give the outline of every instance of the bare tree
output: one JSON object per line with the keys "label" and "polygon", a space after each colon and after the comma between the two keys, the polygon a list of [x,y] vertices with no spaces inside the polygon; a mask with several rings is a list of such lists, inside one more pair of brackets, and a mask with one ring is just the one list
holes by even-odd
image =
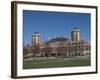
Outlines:
{"label": "bare tree", "polygon": [[25,46],[23,49],[23,52],[24,58],[27,58],[28,50]]}
{"label": "bare tree", "polygon": [[35,45],[34,47],[33,45],[33,50],[32,51],[35,56],[39,55],[41,53],[40,50],[40,46],[39,45]]}
{"label": "bare tree", "polygon": [[51,54],[52,48],[47,44],[44,49],[45,56],[47,56],[47,57],[51,56]]}
{"label": "bare tree", "polygon": [[65,56],[67,52],[67,47],[57,47],[57,56]]}

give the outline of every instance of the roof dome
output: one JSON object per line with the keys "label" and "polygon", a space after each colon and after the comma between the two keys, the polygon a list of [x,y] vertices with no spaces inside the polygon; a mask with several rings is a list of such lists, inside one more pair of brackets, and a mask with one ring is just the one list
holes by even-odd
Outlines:
{"label": "roof dome", "polygon": [[48,41],[49,43],[52,42],[65,42],[69,40],[68,38],[62,37],[56,37],[58,38],[53,38]]}

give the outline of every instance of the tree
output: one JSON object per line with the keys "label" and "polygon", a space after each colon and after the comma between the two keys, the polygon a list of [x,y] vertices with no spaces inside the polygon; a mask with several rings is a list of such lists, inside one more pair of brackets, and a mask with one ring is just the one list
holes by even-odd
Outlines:
{"label": "tree", "polygon": [[27,58],[28,50],[25,46],[23,49],[23,52],[24,58]]}
{"label": "tree", "polygon": [[65,56],[67,52],[67,47],[57,47],[57,55],[60,56]]}
{"label": "tree", "polygon": [[52,48],[47,44],[44,49],[43,51],[44,51],[46,57],[47,55],[47,57],[51,56],[51,54]]}
{"label": "tree", "polygon": [[35,45],[34,47],[33,45],[33,53],[36,57],[37,56],[41,53],[40,50],[40,46],[39,45]]}

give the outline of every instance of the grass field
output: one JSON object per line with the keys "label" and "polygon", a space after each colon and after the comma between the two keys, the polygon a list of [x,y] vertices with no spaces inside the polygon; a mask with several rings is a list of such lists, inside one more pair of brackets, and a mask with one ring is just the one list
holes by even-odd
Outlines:
{"label": "grass field", "polygon": [[28,60],[24,60],[23,63],[23,69],[33,69],[36,68],[34,69],[39,68],[48,68],[61,67],[69,67],[82,66],[90,66],[91,65],[90,58],[34,58],[36,59]]}

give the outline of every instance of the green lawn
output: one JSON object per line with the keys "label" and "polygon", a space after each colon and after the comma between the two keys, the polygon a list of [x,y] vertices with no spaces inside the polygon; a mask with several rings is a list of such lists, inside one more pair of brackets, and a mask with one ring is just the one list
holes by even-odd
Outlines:
{"label": "green lawn", "polygon": [[23,61],[23,69],[28,69],[41,68],[47,68],[60,67],[69,67],[82,66],[90,66],[91,65],[90,58],[81,58],[83,59],[79,58],[48,58],[42,59],[43,58],[39,59],[27,60]]}

